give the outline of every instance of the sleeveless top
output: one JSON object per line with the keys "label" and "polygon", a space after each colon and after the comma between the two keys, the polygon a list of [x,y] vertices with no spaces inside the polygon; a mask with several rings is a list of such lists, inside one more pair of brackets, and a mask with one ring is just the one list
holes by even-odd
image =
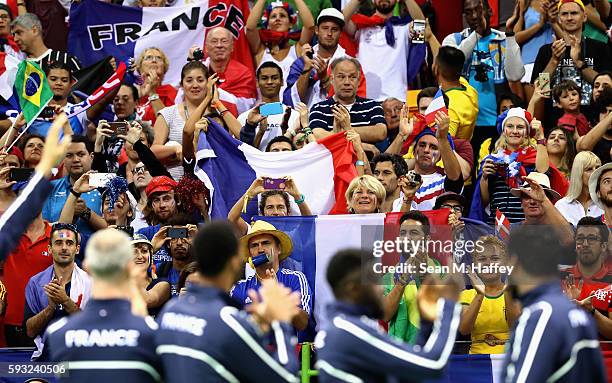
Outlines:
{"label": "sleeveless top", "polygon": [[[169,128],[168,137],[168,142],[172,141],[176,142],[182,146],[182,136],[185,122],[179,113],[178,105],[172,105],[161,110],[157,113],[163,116]],[[177,182],[182,177],[184,172],[182,164],[167,167],[168,171]]]}
{"label": "sleeveless top", "polygon": [[272,55],[268,47],[266,47],[264,52],[262,56],[260,66],[265,62],[273,62],[277,64],[282,69],[283,77],[283,85],[281,88],[280,93],[281,97],[286,87],[286,81],[288,77],[290,72],[290,68],[293,62],[298,59],[298,57],[295,44],[290,49],[286,57],[281,61],[276,60]]}

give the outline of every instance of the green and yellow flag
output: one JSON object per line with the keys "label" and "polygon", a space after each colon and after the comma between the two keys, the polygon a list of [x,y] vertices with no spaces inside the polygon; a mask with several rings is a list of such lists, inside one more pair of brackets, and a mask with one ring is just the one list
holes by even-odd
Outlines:
{"label": "green and yellow flag", "polygon": [[25,60],[19,64],[15,83],[15,88],[17,91],[20,106],[27,124],[34,120],[51,99],[53,94],[48,84],[45,74],[40,67],[36,63]]}

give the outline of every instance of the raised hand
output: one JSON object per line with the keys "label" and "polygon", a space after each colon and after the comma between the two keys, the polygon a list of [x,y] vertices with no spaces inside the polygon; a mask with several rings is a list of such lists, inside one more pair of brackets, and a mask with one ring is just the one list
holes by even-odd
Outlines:
{"label": "raised hand", "polygon": [[400,114],[399,131],[402,137],[406,138],[411,135],[414,129],[415,117],[409,118],[409,111],[408,106],[404,105],[401,110]]}

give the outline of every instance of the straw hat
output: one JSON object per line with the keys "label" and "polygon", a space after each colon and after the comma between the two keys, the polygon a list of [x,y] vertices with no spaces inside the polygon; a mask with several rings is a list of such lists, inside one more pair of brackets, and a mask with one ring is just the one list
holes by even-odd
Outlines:
{"label": "straw hat", "polygon": [[281,261],[288,257],[291,253],[293,249],[293,245],[290,237],[285,233],[276,229],[271,223],[259,220],[261,221],[256,221],[251,225],[247,234],[240,239],[240,250],[246,262],[250,256],[248,245],[251,238],[264,234],[268,234],[274,236],[280,243],[281,250],[277,260]]}
{"label": "straw hat", "polygon": [[[527,175],[527,178],[536,182],[543,188],[545,192],[549,199],[556,200],[560,199],[561,195],[550,187],[550,181],[547,175],[543,173],[536,172],[532,172]],[[520,198],[522,193],[522,189],[531,190],[529,184],[526,180],[519,188],[511,188],[510,193],[514,196]]]}

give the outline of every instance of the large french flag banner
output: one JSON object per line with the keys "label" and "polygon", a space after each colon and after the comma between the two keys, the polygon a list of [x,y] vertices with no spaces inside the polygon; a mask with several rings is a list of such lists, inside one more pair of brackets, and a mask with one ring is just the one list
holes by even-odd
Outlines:
{"label": "large french flag banner", "polygon": [[[254,180],[258,177],[282,178],[287,176],[292,177],[309,206],[313,214],[339,214],[347,212],[347,203],[344,195],[349,183],[358,174],[354,165],[357,158],[351,143],[347,141],[342,132],[310,144],[299,150],[288,152],[263,152],[252,146],[235,139],[223,128],[213,121],[209,120],[208,132],[200,135],[197,148],[195,173],[209,189],[211,201],[209,208],[211,217],[225,219],[232,207],[243,195]],[[250,203],[244,219],[249,222],[251,216],[256,215],[256,199]]]}
{"label": "large french flag banner", "polygon": [[[265,217],[254,217],[254,219],[263,219],[290,236],[294,246],[293,252],[290,256],[291,265],[304,273],[313,292],[314,304],[314,314],[318,327],[326,321],[326,307],[333,299],[333,295],[326,278],[326,271],[329,261],[337,251],[348,248],[358,248],[374,255],[374,248],[384,240],[392,240],[399,235],[399,220],[403,213],[377,213],[375,214],[350,214],[309,216]],[[450,238],[451,231],[448,221],[450,209],[431,210],[422,212],[429,218],[432,230],[431,238],[443,240]],[[447,264],[450,254],[436,254],[435,257],[443,264]],[[381,257],[382,264],[395,264],[396,262]],[[398,254],[386,254],[382,257],[394,257]]]}
{"label": "large french flag banner", "polygon": [[94,0],[86,0],[79,2],[73,2],[70,11],[70,30],[68,39],[69,53],[78,57],[85,66],[93,64],[108,56],[113,56],[119,61],[125,61],[132,57],[137,58],[144,49],[151,47],[158,47],[167,55],[170,66],[163,83],[179,85],[181,68],[185,64],[189,50],[193,46],[203,47],[207,30],[217,27],[224,27],[232,33],[234,40],[233,58],[252,69],[252,60],[244,32],[244,25],[247,18],[249,9],[247,0],[215,0],[203,1],[169,7],[151,7],[139,8],[116,5]]}

